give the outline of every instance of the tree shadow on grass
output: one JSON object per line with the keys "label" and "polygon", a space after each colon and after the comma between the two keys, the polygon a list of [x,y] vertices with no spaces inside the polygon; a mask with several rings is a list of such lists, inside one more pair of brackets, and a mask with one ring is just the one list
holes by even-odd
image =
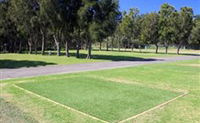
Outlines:
{"label": "tree shadow on grass", "polygon": [[[98,60],[102,60],[117,61],[157,61],[162,59],[147,58],[136,57],[128,56],[121,56],[107,55],[94,55],[96,54],[92,55],[92,59]],[[80,59],[85,59],[87,55],[88,54],[80,53]],[[76,57],[76,53],[70,53],[70,56]]]}
{"label": "tree shadow on grass", "polygon": [[[121,51],[115,50],[111,51],[111,50],[108,51],[115,52],[120,52],[135,53],[147,54],[151,54],[160,55],[158,54],[165,55],[177,55],[178,57],[178,54],[176,52],[172,53],[173,52],[168,52],[167,54],[163,51],[164,52],[160,52],[160,51],[157,53],[150,51],[145,51],[143,50],[139,51],[135,51],[125,50],[127,51],[123,50],[119,50]],[[200,54],[194,53],[180,53],[180,55],[189,56],[200,56]],[[92,51],[100,51],[96,49],[95,49]],[[100,50],[103,51],[107,51],[105,50]]]}
{"label": "tree shadow on grass", "polygon": [[55,65],[55,63],[51,63],[40,61],[36,61],[22,60],[16,60],[2,59],[4,60],[0,60],[0,69],[7,68],[7,69],[11,69],[25,67],[33,67],[42,66],[51,65]]}

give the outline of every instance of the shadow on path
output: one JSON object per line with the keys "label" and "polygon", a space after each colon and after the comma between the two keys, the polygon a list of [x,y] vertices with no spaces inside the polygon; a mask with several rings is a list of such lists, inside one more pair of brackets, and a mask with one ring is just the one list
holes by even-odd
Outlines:
{"label": "shadow on path", "polygon": [[42,66],[51,65],[55,65],[55,63],[51,63],[40,61],[36,61],[22,60],[15,60],[3,59],[5,60],[0,60],[0,69],[7,68],[7,69],[11,69],[25,67],[33,67]]}
{"label": "shadow on path", "polygon": [[[96,54],[92,55],[92,59],[99,60],[103,60],[118,61],[158,61],[158,59],[149,58],[145,58],[130,56],[121,56],[107,55],[94,55]],[[80,54],[80,59],[85,59],[86,58],[87,54],[81,53]],[[70,57],[71,56],[75,57],[76,55],[76,53],[70,53]]]}

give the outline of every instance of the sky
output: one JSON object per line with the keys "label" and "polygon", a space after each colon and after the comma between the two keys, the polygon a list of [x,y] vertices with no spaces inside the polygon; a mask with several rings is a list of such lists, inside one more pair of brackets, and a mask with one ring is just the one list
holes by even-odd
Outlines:
{"label": "sky", "polygon": [[120,4],[120,9],[121,11],[126,10],[126,11],[130,9],[131,8],[137,8],[139,9],[141,14],[148,13],[152,12],[159,11],[160,7],[163,3],[168,3],[173,6],[178,10],[180,10],[181,7],[187,6],[193,8],[194,14],[200,14],[200,0],[119,0]]}

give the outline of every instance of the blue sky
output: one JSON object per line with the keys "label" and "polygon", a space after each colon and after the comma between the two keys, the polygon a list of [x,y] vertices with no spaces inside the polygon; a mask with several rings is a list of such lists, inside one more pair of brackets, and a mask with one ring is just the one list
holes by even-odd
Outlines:
{"label": "blue sky", "polygon": [[178,10],[180,10],[181,7],[185,6],[192,7],[194,11],[194,14],[200,14],[200,0],[119,0],[120,2],[120,10],[129,10],[131,8],[138,8],[140,11],[140,13],[147,13],[157,11],[159,10],[161,5],[164,3],[168,3],[173,6]]}

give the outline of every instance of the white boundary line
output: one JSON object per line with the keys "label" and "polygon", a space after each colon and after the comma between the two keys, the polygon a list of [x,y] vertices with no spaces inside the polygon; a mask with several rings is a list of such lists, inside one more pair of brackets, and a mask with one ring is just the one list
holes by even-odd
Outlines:
{"label": "white boundary line", "polygon": [[[93,116],[77,110],[67,106],[59,103],[50,99],[39,95],[30,91],[20,87],[14,84],[13,86],[21,90],[25,91],[25,92],[33,95],[48,101],[60,106],[61,106],[65,108],[78,113],[91,118],[95,120],[101,121],[101,122],[105,123],[109,123],[109,122],[98,118]],[[188,94],[188,92],[184,92],[184,93],[174,98],[163,103],[158,105],[143,112],[135,115],[124,120],[119,121],[118,123],[123,123],[136,118],[150,112],[166,105]]]}
{"label": "white boundary line", "polygon": [[143,112],[133,116],[121,121],[119,121],[119,123],[123,123],[136,118],[140,116],[150,112],[164,106],[172,102],[172,101],[176,101],[175,100],[184,96],[188,94],[188,92],[186,92],[172,99],[167,101],[152,108]]}
{"label": "white boundary line", "polygon": [[65,105],[61,104],[57,102],[47,98],[39,95],[30,91],[20,87],[14,84],[13,86],[21,90],[26,92],[27,93],[31,94],[38,97],[48,101],[60,106],[61,106],[67,109],[78,113],[91,118],[95,120],[102,121],[100,122],[106,123],[110,123],[108,122],[98,118],[85,113],[72,108]]}

